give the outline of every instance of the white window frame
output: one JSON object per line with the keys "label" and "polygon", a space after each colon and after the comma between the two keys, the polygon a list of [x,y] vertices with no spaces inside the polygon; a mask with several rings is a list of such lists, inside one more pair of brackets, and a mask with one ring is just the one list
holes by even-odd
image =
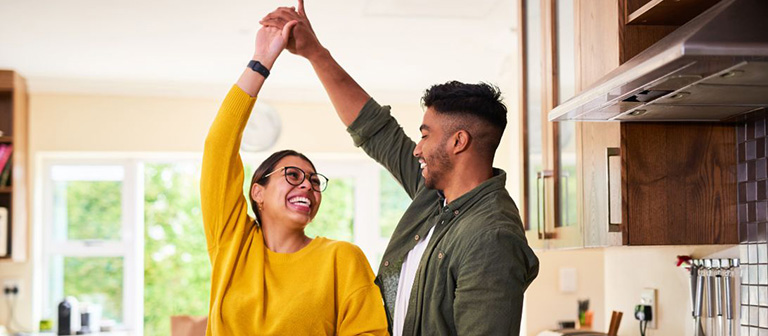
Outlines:
{"label": "white window frame", "polygon": [[[36,300],[34,316],[56,317],[55,307],[48,307],[51,301],[49,287],[51,259],[54,255],[61,256],[94,257],[120,256],[124,258],[123,293],[123,326],[132,335],[143,336],[144,256],[144,165],[148,163],[179,163],[187,161],[201,162],[202,155],[198,153],[119,153],[48,152],[37,154],[36,178],[40,197],[36,197],[35,205],[36,221],[38,248],[35,287],[40,289],[41,296]],[[70,241],[62,243],[54,243],[52,235],[54,182],[50,175],[52,167],[62,165],[93,165],[122,166],[124,170],[122,197],[122,241]],[[375,273],[378,267],[380,256],[385,250],[389,237],[381,237],[379,223],[380,165],[366,156],[357,154],[307,153],[319,171],[331,179],[350,178],[355,181],[354,200],[355,211],[353,228],[354,232],[353,243],[359,246],[367,257]],[[254,154],[242,153],[243,162],[257,164],[263,161],[269,154]]]}
{"label": "white window frame", "polygon": [[[42,214],[43,223],[41,253],[41,280],[45,285],[41,286],[43,315],[54,317],[57,313],[55,307],[49,307],[54,295],[62,296],[63,289],[56,290],[56,294],[49,291],[51,285],[61,288],[63,283],[48,283],[52,277],[52,260],[54,256],[67,257],[123,257],[123,270],[122,327],[139,336],[143,334],[143,304],[144,258],[143,211],[144,197],[143,178],[143,163],[135,159],[115,159],[86,157],[76,158],[64,158],[54,157],[42,160],[42,210],[36,213]],[[100,240],[74,240],[58,241],[53,238],[54,212],[53,200],[55,192],[52,171],[54,166],[121,166],[124,173],[122,180],[121,203],[121,241]]]}

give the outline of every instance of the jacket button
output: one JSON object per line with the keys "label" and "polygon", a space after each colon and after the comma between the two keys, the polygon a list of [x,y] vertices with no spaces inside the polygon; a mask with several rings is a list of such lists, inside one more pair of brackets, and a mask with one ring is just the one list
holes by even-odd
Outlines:
{"label": "jacket button", "polygon": [[459,214],[459,210],[455,210],[454,213],[454,215],[458,215]]}
{"label": "jacket button", "polygon": [[385,267],[388,267],[389,265],[389,261],[385,261],[384,264]]}
{"label": "jacket button", "polygon": [[445,255],[441,252],[439,252],[438,255],[438,259],[442,259],[444,256]]}
{"label": "jacket button", "polygon": [[417,236],[416,234],[414,238],[417,242],[420,238],[420,237],[417,233]]}

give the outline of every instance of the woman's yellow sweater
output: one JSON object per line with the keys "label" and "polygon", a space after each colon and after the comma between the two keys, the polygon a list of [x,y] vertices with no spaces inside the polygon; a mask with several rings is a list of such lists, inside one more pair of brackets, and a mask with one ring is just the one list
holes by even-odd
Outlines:
{"label": "woman's yellow sweater", "polygon": [[211,127],[205,143],[201,181],[201,203],[209,256],[212,264],[212,278],[207,335],[387,335],[387,325],[383,303],[378,287],[373,282],[374,276],[364,255],[359,248],[349,243],[317,237],[296,253],[275,253],[266,248],[261,231],[247,213],[247,204],[242,190],[244,175],[239,149],[243,130],[256,100],[234,85],[224,101]]}

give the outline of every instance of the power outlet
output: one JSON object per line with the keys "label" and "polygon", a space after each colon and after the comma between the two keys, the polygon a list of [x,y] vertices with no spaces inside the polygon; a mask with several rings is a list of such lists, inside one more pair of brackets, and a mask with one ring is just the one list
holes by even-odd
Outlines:
{"label": "power outlet", "polygon": [[21,281],[18,279],[5,279],[2,281],[3,285],[3,295],[6,297],[13,295],[18,297],[20,295],[21,291]]}
{"label": "power outlet", "polygon": [[657,290],[652,288],[645,288],[641,290],[640,299],[640,304],[647,305],[651,307],[652,319],[648,322],[647,327],[649,329],[657,329],[657,324],[659,313],[657,303]]}

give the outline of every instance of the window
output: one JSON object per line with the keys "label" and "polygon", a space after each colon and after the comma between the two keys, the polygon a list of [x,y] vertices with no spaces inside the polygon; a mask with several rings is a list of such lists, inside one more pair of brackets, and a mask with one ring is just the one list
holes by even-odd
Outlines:
{"label": "window", "polygon": [[[43,294],[43,316],[55,317],[55,308],[64,296],[75,296],[78,300],[101,308],[101,318],[112,320],[137,335],[170,335],[170,315],[207,315],[211,273],[201,218],[199,187],[200,161],[198,157],[182,157],[172,160],[159,160],[139,158],[102,160],[49,158],[43,160],[44,191],[42,208],[45,228],[43,245],[45,290]],[[362,248],[375,271],[394,227],[411,200],[389,174],[369,158],[310,155],[320,172],[330,178],[318,215],[305,231],[311,237],[316,235],[353,242]],[[254,166],[266,157],[244,155],[245,169],[244,193],[247,189]]]}

